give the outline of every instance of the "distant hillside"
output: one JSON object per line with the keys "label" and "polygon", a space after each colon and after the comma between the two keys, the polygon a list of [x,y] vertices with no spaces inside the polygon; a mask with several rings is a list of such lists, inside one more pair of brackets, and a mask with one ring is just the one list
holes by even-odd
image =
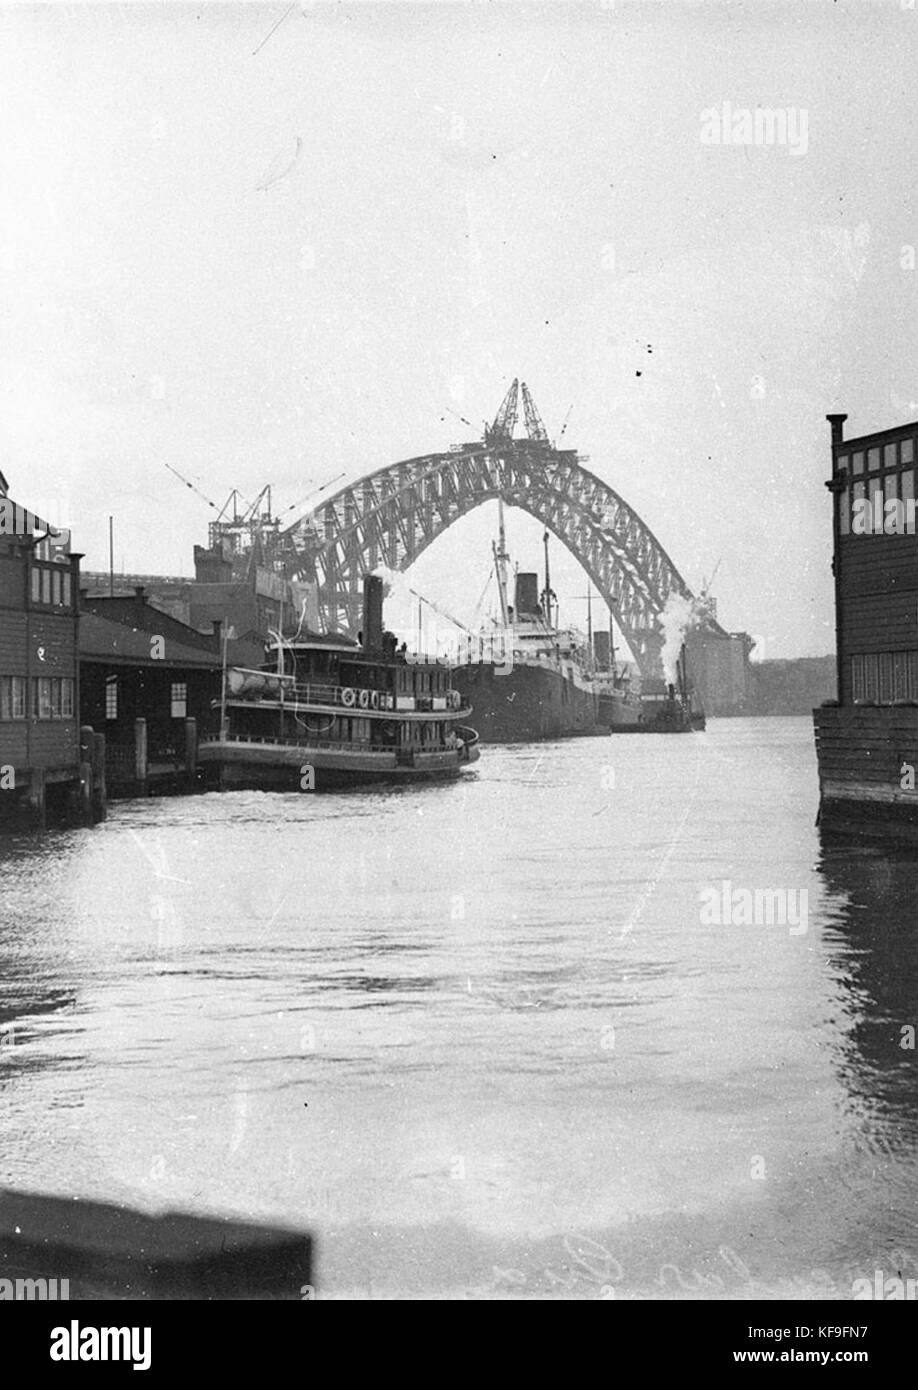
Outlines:
{"label": "distant hillside", "polygon": [[826,700],[834,699],[836,695],[836,660],[834,656],[781,660],[767,660],[749,665],[749,697],[744,713],[751,715],[806,715]]}

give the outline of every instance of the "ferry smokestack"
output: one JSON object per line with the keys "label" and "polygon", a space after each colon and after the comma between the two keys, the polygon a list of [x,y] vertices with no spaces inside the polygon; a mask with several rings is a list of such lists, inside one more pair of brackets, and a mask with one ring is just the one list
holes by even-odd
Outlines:
{"label": "ferry smokestack", "polygon": [[537,615],[539,605],[538,598],[538,574],[530,572],[518,572],[516,576],[515,589],[515,609],[518,617]]}
{"label": "ferry smokestack", "polygon": [[383,582],[380,577],[373,575],[364,576],[362,636],[363,648],[369,652],[381,653],[383,649],[383,619],[382,615],[383,593]]}
{"label": "ferry smokestack", "polygon": [[597,666],[601,670],[608,670],[611,664],[611,641],[609,631],[599,631],[593,632],[593,651]]}

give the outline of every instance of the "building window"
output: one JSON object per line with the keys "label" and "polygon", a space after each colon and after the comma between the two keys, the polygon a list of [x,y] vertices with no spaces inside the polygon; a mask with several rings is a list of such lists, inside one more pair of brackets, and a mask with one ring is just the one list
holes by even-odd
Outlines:
{"label": "building window", "polygon": [[72,580],[69,568],[56,562],[40,563],[33,562],[31,569],[30,590],[32,603],[50,606],[72,608]]}
{"label": "building window", "polygon": [[893,654],[893,700],[903,700],[908,698],[908,653],[897,652]]}
{"label": "building window", "polygon": [[871,472],[880,468],[880,450],[878,447],[868,450],[868,468]]}
{"label": "building window", "polygon": [[885,446],[884,451],[884,468],[896,467],[896,445],[893,443]]}
{"label": "building window", "polygon": [[185,718],[187,707],[187,684],[183,682],[174,682],[171,686],[171,717],[176,718]]}
{"label": "building window", "polygon": [[883,480],[879,476],[870,480],[870,504],[869,508],[871,519],[875,517],[880,517],[882,525],[883,509]]}
{"label": "building window", "polygon": [[918,651],[870,653],[853,655],[851,659],[851,672],[852,700],[874,704],[888,704],[896,700],[918,700]]}
{"label": "building window", "polygon": [[0,720],[20,720],[26,718],[26,682],[24,677],[5,676],[0,678]]}
{"label": "building window", "polygon": [[35,678],[34,687],[34,712],[38,719],[46,720],[51,718],[51,679],[46,677]]}
{"label": "building window", "polygon": [[863,452],[855,452],[851,457],[851,461],[852,471],[855,475],[862,474],[864,470],[864,457]]}
{"label": "building window", "polygon": [[118,694],[117,677],[113,676],[106,677],[105,694],[105,716],[107,720],[116,720],[118,717]]}
{"label": "building window", "polygon": [[35,716],[40,720],[58,720],[72,718],[74,713],[74,682],[72,678],[49,677],[38,677],[34,683],[34,699],[33,703]]}
{"label": "building window", "polygon": [[901,463],[913,463],[913,440],[910,438],[901,442]]}

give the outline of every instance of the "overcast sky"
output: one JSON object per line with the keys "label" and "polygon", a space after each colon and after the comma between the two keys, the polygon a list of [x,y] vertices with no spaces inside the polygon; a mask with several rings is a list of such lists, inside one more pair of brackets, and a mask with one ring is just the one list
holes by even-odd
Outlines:
{"label": "overcast sky", "polygon": [[[341,469],[349,476],[468,437],[447,406],[476,422],[493,415],[513,375],[527,380],[552,435],[574,403],[565,440],[642,515],[694,589],[721,558],[715,589],[724,625],[757,633],[768,657],[833,650],[827,411],[847,410],[851,434],[918,418],[918,275],[906,248],[918,246],[917,10],[902,3],[682,4],[281,4],[5,7],[0,14],[0,141],[3,291],[0,462],[14,496],[32,506],[63,498],[86,569],[107,566],[107,514],[114,512],[119,570],[188,574],[213,512],[164,469],[168,461],[220,505],[234,485],[249,499],[271,481],[277,509],[291,507]],[[413,569],[410,582],[456,609],[471,609],[487,577],[491,511],[457,525]],[[789,108],[797,145],[706,143],[704,111]],[[512,548],[525,569],[539,561],[539,527],[511,513]],[[557,550],[559,590],[574,612],[586,579]]]}

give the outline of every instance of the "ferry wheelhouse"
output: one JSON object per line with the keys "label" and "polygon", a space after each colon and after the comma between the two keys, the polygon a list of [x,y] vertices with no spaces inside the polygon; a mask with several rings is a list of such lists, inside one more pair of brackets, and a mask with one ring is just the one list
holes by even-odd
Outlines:
{"label": "ferry wheelhouse", "polygon": [[479,758],[478,733],[460,722],[472,712],[458,691],[451,688],[451,668],[441,661],[412,658],[382,626],[382,579],[367,575],[364,584],[363,628],[358,641],[336,634],[313,634],[272,643],[263,669],[230,668],[225,675],[219,736],[201,742],[198,757],[206,780],[223,788],[244,786],[285,790],[320,789],[375,780],[398,781],[454,777]]}

